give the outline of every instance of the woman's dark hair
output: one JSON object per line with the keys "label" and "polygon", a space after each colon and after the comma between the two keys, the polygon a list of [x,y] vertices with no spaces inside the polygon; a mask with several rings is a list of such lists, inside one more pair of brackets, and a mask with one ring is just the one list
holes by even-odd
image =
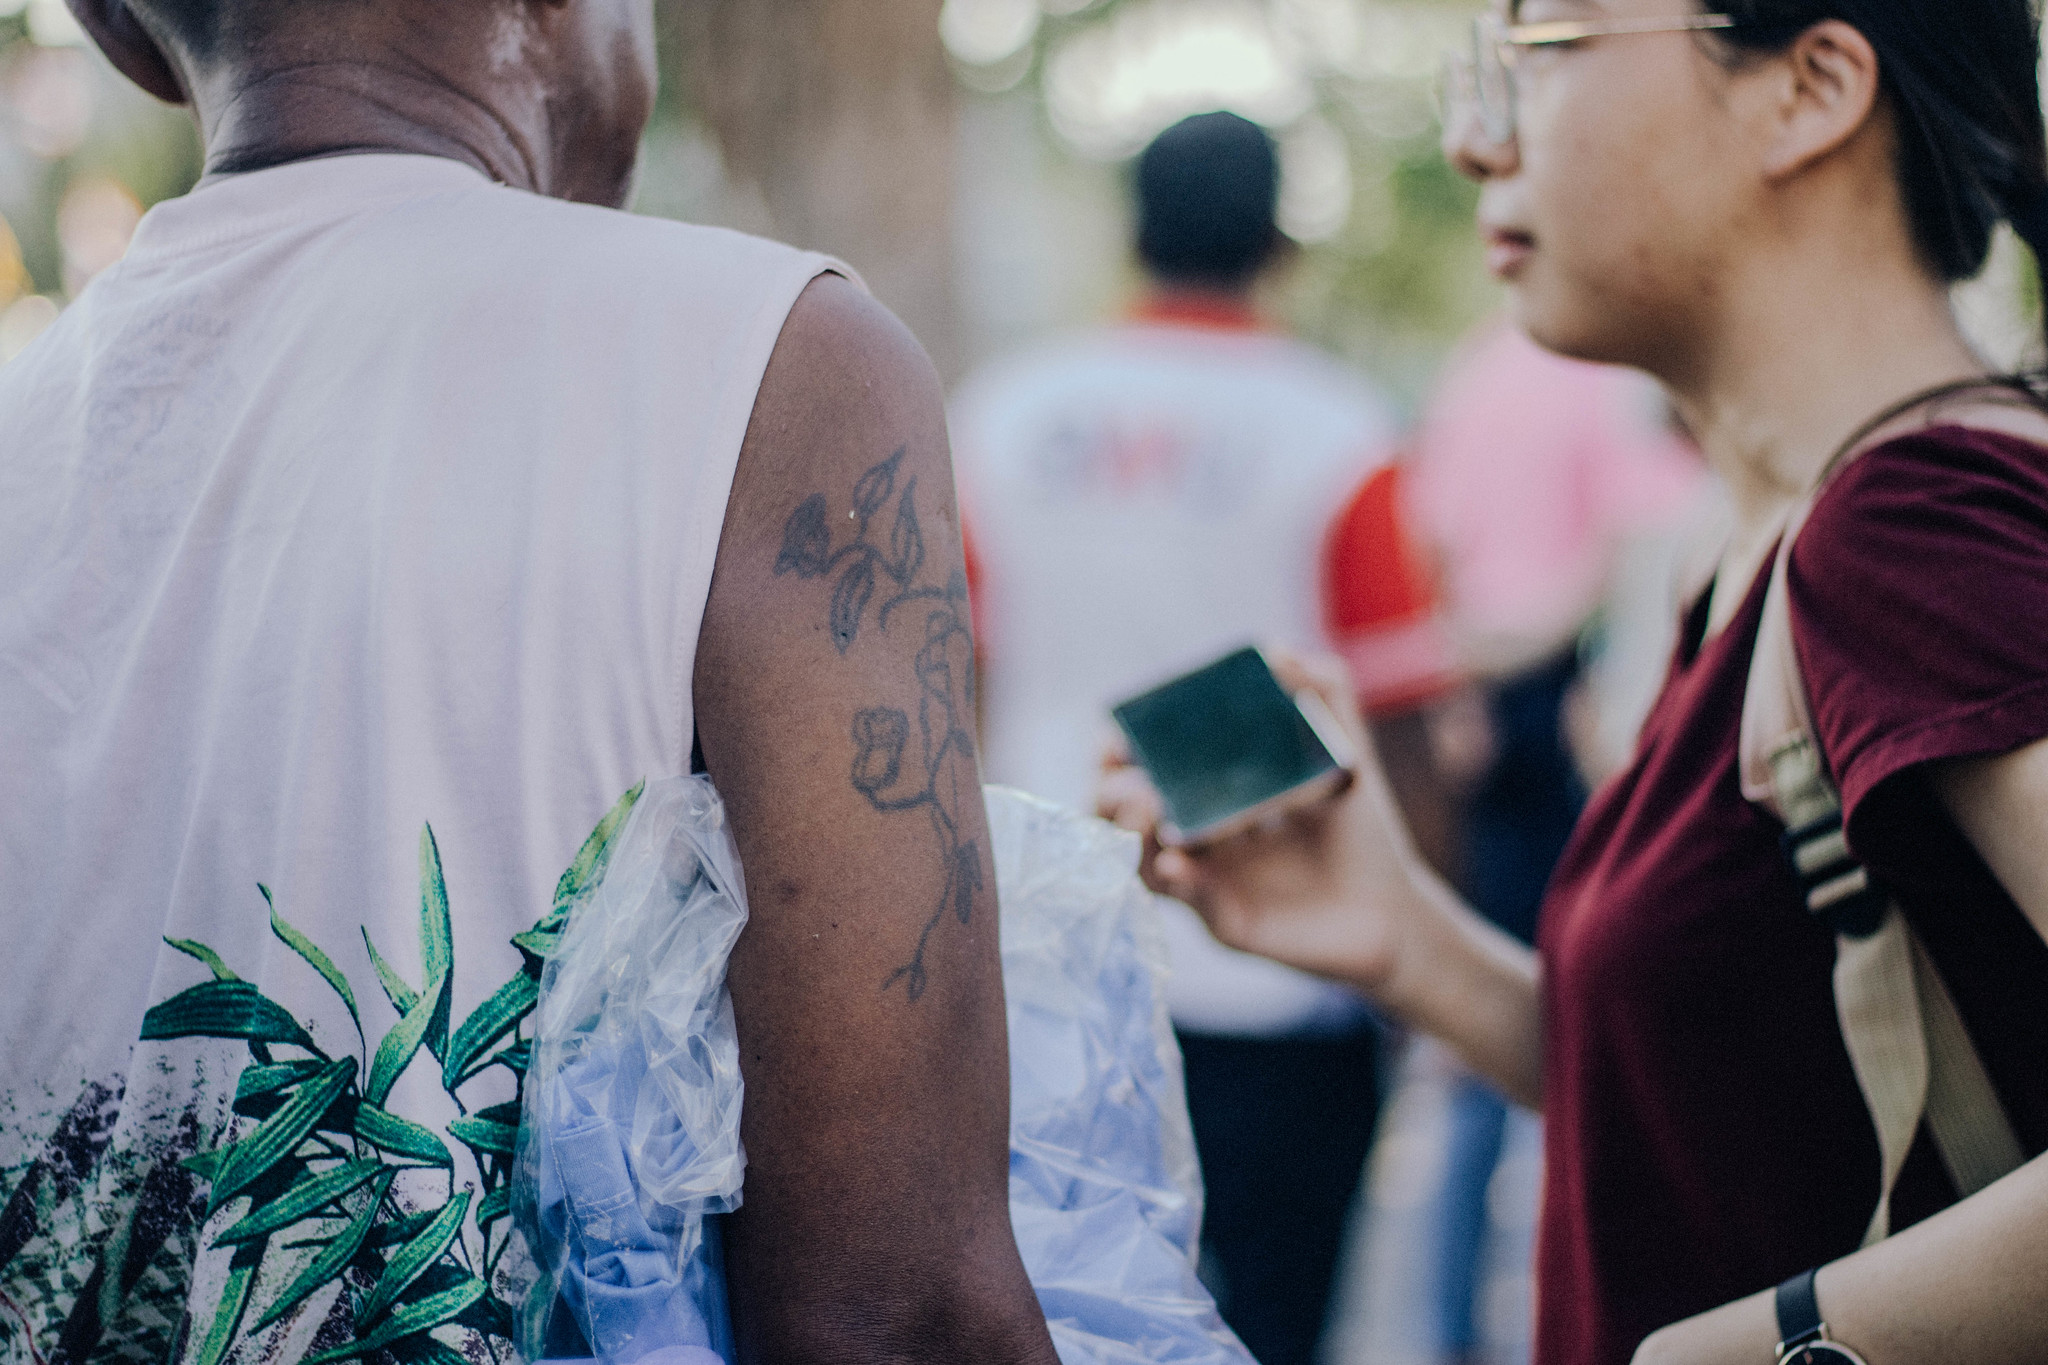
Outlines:
{"label": "woman's dark hair", "polygon": [[1271,257],[1279,241],[1276,214],[1280,170],[1272,139],[1258,124],[1226,111],[1185,118],[1160,134],[1139,156],[1134,176],[1139,220],[1137,248],[1141,260],[1156,275],[1169,281],[1232,288],[1245,284]]}
{"label": "woman's dark hair", "polygon": [[1951,283],[1972,277],[1985,266],[1997,222],[2009,219],[2048,268],[2048,156],[2039,86],[2041,16],[2035,0],[1728,0],[1711,6],[1732,15],[1739,26],[1716,36],[1739,50],[1781,50],[1809,26],[1827,19],[1841,20],[1861,31],[1878,55],[1899,138],[1899,176],[1916,241],[1929,266]]}

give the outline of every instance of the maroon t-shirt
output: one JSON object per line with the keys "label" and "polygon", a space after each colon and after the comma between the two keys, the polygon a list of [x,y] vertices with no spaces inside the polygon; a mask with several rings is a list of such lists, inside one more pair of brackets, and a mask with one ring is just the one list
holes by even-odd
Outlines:
{"label": "maroon t-shirt", "polygon": [[[1782,826],[1741,798],[1736,770],[1739,720],[1768,570],[1727,629],[1702,645],[1707,606],[1696,604],[1632,765],[1595,797],[1554,879],[1542,926],[1547,1176],[1539,1243],[1538,1365],[1624,1365],[1648,1332],[1855,1250],[1876,1202],[1878,1145],[1839,1033],[1832,1001],[1833,935],[1806,911],[1778,844]],[[1826,493],[1794,550],[1790,581],[1794,635],[1822,746],[1844,794],[1853,849],[1893,887],[1945,976],[2029,1155],[2048,1149],[2048,950],[1930,793],[1923,766],[1935,759],[2006,752],[2048,735],[2048,451],[2010,437],[1943,427],[1889,443],[1859,458]],[[1905,1226],[1955,1199],[1923,1130],[1894,1198],[1894,1226]]]}

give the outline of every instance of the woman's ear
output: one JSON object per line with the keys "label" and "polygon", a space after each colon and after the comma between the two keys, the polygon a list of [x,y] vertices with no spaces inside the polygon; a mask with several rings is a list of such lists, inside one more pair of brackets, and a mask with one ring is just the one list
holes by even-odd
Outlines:
{"label": "woman's ear", "polygon": [[1795,175],[1843,147],[1869,125],[1877,109],[1881,85],[1880,60],[1867,38],[1851,24],[1830,19],[1808,28],[1780,58],[1782,81],[1775,132],[1766,149],[1765,173],[1775,179]]}
{"label": "woman's ear", "polygon": [[66,0],[67,7],[93,42],[117,70],[149,94],[170,104],[187,104],[190,99],[177,70],[161,46],[136,17],[127,0]]}

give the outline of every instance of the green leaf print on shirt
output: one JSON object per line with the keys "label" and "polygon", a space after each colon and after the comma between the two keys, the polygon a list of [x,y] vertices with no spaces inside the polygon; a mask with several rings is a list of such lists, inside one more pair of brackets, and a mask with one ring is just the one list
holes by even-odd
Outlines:
{"label": "green leaf print on shirt", "polygon": [[[235,1252],[218,1300],[186,1306],[197,1348],[192,1365],[220,1365],[242,1343],[316,1304],[327,1317],[311,1361],[335,1361],[385,1351],[408,1363],[460,1358],[434,1331],[456,1325],[476,1332],[491,1358],[510,1360],[510,1314],[489,1298],[496,1269],[515,1235],[508,1217],[520,1100],[531,1043],[523,1029],[536,1003],[542,966],[577,903],[599,885],[616,836],[643,788],[637,785],[599,822],[559,881],[548,913],[512,941],[522,958],[517,972],[458,1024],[449,1017],[456,949],[448,889],[432,829],[423,829],[420,844],[420,960],[427,980],[415,989],[364,934],[380,987],[400,1016],[378,1041],[361,1037],[364,1056],[330,1059],[291,1012],[235,973],[212,947],[182,940],[167,944],[209,966],[215,977],[148,1010],[143,1039],[203,1037],[244,1041],[252,1055],[237,1084],[233,1110],[248,1121],[238,1139],[184,1159],[180,1167],[207,1185],[206,1218],[246,1197],[209,1245]],[[384,1108],[398,1080],[419,1065],[427,1065],[463,1114],[440,1132]],[[323,949],[286,920],[267,887],[260,887],[273,932],[326,982],[362,1032],[355,988]],[[515,1098],[470,1113],[458,1091],[495,1065],[512,1073]],[[403,1206],[393,1181],[407,1170],[446,1184],[438,1204]],[[482,1188],[458,1189],[452,1138],[472,1154]],[[260,1274],[266,1254],[294,1252],[283,1289]],[[338,1283],[343,1305],[319,1292]],[[348,1325],[338,1345],[330,1329],[337,1320]]]}

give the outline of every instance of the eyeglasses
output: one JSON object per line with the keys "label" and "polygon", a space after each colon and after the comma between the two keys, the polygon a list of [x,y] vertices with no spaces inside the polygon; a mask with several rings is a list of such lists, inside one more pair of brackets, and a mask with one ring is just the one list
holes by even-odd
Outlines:
{"label": "eyeglasses", "polygon": [[1509,24],[1490,14],[1475,19],[1470,53],[1447,53],[1443,78],[1443,112],[1446,129],[1463,129],[1474,119],[1487,140],[1495,145],[1506,145],[1517,134],[1517,106],[1514,70],[1524,49],[1560,46],[1598,37],[1732,29],[1739,23],[1731,14],[1709,13],[1677,18],[1603,21],[1559,21]]}

